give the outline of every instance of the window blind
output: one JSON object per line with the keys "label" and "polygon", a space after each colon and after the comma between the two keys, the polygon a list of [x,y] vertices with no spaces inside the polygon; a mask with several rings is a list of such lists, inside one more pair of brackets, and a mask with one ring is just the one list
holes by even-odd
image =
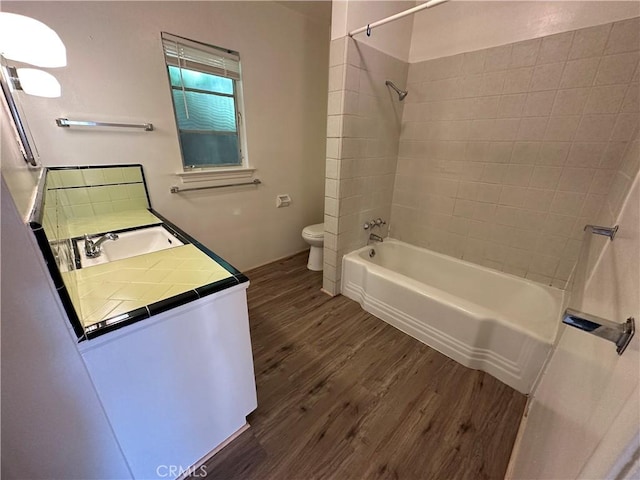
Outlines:
{"label": "window blind", "polygon": [[200,44],[196,42],[166,33],[162,31],[162,39],[165,58],[167,64],[183,68],[226,77],[236,80],[240,80],[240,61],[239,54],[236,52],[216,48],[208,45]]}

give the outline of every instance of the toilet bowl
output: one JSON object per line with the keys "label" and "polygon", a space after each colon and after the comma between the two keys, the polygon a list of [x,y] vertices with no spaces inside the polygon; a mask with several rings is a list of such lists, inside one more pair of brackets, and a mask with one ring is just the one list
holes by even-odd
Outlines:
{"label": "toilet bowl", "polygon": [[305,227],[302,232],[302,237],[310,246],[310,250],[307,268],[313,271],[323,271],[323,255],[324,233],[324,223],[316,224]]}

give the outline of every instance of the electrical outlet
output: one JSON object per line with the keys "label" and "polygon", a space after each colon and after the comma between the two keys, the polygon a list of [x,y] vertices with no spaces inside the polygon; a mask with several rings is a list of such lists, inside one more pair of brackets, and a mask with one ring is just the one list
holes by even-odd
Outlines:
{"label": "electrical outlet", "polygon": [[281,195],[277,195],[276,200],[276,206],[277,208],[281,208],[290,206],[291,202],[291,197],[287,194],[283,194]]}

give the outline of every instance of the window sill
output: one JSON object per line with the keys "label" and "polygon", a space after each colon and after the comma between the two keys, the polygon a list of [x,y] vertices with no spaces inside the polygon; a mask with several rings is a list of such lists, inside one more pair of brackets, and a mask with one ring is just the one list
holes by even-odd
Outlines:
{"label": "window sill", "polygon": [[216,180],[244,179],[252,177],[255,172],[256,168],[220,168],[213,170],[199,170],[193,171],[177,172],[176,176],[180,177],[183,183],[200,182]]}

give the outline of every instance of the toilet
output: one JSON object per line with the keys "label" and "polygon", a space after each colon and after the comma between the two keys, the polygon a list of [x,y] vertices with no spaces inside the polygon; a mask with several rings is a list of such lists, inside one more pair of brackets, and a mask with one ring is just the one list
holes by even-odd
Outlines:
{"label": "toilet", "polygon": [[302,237],[310,246],[310,250],[307,268],[313,271],[323,271],[323,254],[324,232],[324,223],[316,224],[305,227],[302,232]]}

